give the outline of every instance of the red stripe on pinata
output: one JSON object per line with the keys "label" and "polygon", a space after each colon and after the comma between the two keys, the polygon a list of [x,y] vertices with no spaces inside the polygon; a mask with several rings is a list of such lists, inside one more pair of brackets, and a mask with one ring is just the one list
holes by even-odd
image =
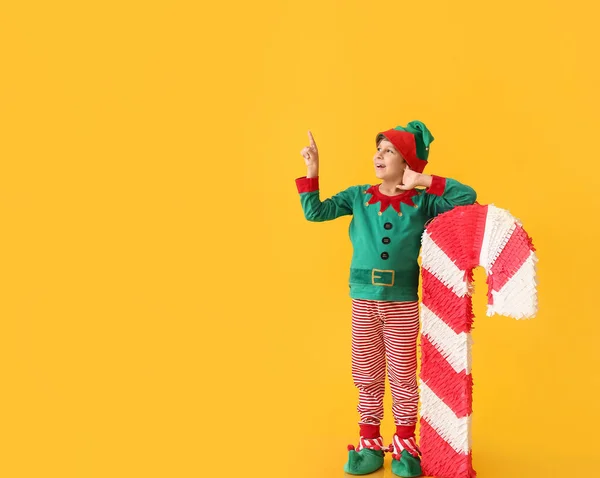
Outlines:
{"label": "red stripe on pinata", "polygon": [[424,418],[420,419],[420,447],[422,455],[422,470],[424,476],[432,476],[448,478],[476,478],[476,473],[472,465],[472,456],[471,452],[467,455],[459,453],[438,434]]}
{"label": "red stripe on pinata", "polygon": [[472,300],[470,296],[458,297],[452,290],[447,287],[436,277],[427,270],[422,269],[423,286],[422,291],[423,298],[422,303],[430,310],[434,313],[458,334],[462,332],[470,332],[473,322]]}
{"label": "red stripe on pinata", "polygon": [[480,205],[472,205],[468,206],[459,206],[441,215],[444,220],[435,220],[428,226],[427,231],[431,238],[442,251],[462,270],[471,269],[479,265],[479,256],[482,245],[488,208]]}
{"label": "red stripe on pinata", "polygon": [[421,362],[423,370],[430,372],[425,375],[421,374],[421,379],[435,394],[440,399],[451,409],[458,418],[463,418],[472,414],[472,389],[473,383],[471,374],[467,374],[466,371],[456,372],[450,364],[441,354],[426,336],[422,336],[421,341]]}
{"label": "red stripe on pinata", "polygon": [[530,238],[521,226],[517,225],[510,238],[497,259],[492,266],[488,279],[489,286],[492,290],[497,291],[501,289],[515,274],[529,257],[533,248]]}
{"label": "red stripe on pinata", "polygon": [[472,267],[478,266],[483,243],[487,219],[488,209],[488,205],[477,205],[477,208],[473,208],[477,216],[477,220],[475,222],[472,253]]}

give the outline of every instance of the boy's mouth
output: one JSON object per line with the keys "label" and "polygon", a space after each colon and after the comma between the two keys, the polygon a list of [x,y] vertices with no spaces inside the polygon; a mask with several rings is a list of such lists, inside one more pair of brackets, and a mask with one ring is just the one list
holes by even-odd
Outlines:
{"label": "boy's mouth", "polygon": [[376,164],[376,168],[379,169],[384,169],[385,167],[385,165],[381,164]]}

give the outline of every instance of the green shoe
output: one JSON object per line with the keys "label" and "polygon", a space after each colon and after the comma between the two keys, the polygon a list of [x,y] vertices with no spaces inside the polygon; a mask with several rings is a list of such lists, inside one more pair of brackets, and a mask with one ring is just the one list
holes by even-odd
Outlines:
{"label": "green shoe", "polygon": [[384,453],[380,450],[373,450],[366,448],[364,448],[359,451],[349,450],[348,462],[344,465],[344,471],[349,474],[356,475],[363,475],[371,473],[382,467],[384,462]]}
{"label": "green shoe", "polygon": [[419,457],[415,457],[406,450],[402,450],[400,460],[392,459],[392,473],[403,478],[417,477],[422,475],[422,471]]}

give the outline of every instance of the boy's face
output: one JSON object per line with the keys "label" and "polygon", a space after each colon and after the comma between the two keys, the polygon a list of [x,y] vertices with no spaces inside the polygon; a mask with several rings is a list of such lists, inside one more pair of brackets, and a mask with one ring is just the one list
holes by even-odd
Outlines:
{"label": "boy's face", "polygon": [[383,139],[378,143],[376,153],[373,158],[375,169],[376,178],[383,180],[400,183],[401,182],[406,164],[403,158],[393,145],[392,143],[385,139]]}

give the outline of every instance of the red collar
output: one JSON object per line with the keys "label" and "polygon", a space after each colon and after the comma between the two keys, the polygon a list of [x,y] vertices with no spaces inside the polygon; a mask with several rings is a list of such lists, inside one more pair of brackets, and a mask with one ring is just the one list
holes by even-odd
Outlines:
{"label": "red collar", "polygon": [[373,196],[369,199],[368,204],[375,204],[381,201],[380,212],[383,212],[391,205],[396,212],[401,213],[400,204],[403,203],[414,207],[415,205],[412,198],[420,193],[418,190],[414,189],[406,191],[399,195],[391,196],[386,195],[380,192],[379,185],[374,185],[365,191],[365,194],[370,194]]}

